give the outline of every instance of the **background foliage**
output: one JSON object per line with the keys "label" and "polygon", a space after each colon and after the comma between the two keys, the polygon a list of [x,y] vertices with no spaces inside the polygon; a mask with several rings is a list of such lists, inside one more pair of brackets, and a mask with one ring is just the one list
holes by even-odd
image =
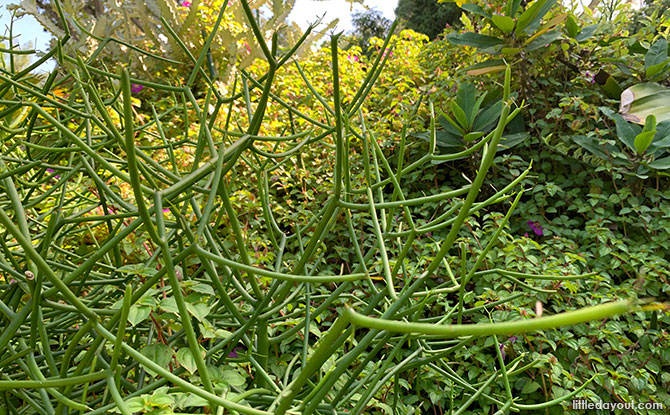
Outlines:
{"label": "background foliage", "polygon": [[[243,42],[234,53],[212,47],[213,72],[209,70],[201,29],[210,30],[216,15],[208,4],[175,10],[187,19],[193,9],[205,17],[179,35],[195,58],[204,56],[202,73],[137,53],[136,58],[184,78],[199,73],[191,94],[153,83],[155,69],[131,73],[136,90],[129,102],[112,70],[90,75],[107,81],[95,89],[71,75],[105,67],[105,52],[118,57],[118,42],[83,64],[67,57],[49,79],[34,79],[11,62],[20,55],[3,54],[3,205],[16,214],[23,205],[25,224],[47,262],[107,324],[126,311],[125,342],[161,368],[206,391],[208,379],[214,392],[255,408],[269,408],[278,388],[289,385],[324,343],[343,304],[364,306],[387,287],[383,261],[361,262],[360,253],[379,255],[379,244],[364,188],[372,165],[373,178],[388,183],[374,188],[376,204],[399,198],[386,167],[393,173],[429,155],[432,162],[401,175],[404,199],[422,198],[467,186],[480,171],[482,152],[453,155],[471,149],[487,131],[467,122],[468,97],[482,97],[480,117],[504,97],[502,68],[512,66],[512,107],[521,109],[503,136],[519,138],[514,146],[500,146],[478,200],[485,200],[516,180],[525,191],[507,225],[502,220],[512,200],[499,200],[465,220],[439,271],[423,282],[424,297],[413,298],[399,316],[411,322],[456,323],[454,307],[463,299],[466,324],[522,320],[633,296],[668,301],[668,178],[664,168],[638,174],[640,161],[630,148],[619,157],[613,152],[630,122],[617,119],[620,95],[611,93],[649,80],[652,46],[669,37],[668,12],[657,2],[635,12],[626,4],[605,2],[581,13],[554,2],[538,1],[507,9],[507,4],[440,4],[457,11],[458,29],[432,24],[427,36],[411,30],[398,31],[388,41],[369,39],[370,47],[336,51],[339,71],[339,103],[348,111],[380,58],[386,65],[358,111],[344,118],[349,157],[346,202],[367,205],[327,222],[329,231],[313,245],[301,232],[313,235],[329,201],[337,165],[334,137],[308,141],[290,157],[267,157],[297,148],[305,137],[317,137],[335,123],[332,49],[324,46],[278,68],[265,109],[263,86],[271,65],[249,30],[247,18],[226,12],[221,34],[236,27],[254,52],[247,61]],[[329,354],[298,398],[309,402],[309,390],[323,391],[321,412],[402,413],[496,413],[509,393],[528,405],[565,397],[596,374],[600,374],[575,396],[593,401],[658,402],[670,407],[668,311],[642,311],[561,329],[506,336],[469,338],[467,346],[447,340],[379,333],[369,343],[366,329],[352,330]],[[59,297],[49,297],[54,290],[4,223],[1,274],[3,381],[37,380],[36,372],[55,377],[71,369],[59,359],[67,355],[78,374],[109,369],[117,352]],[[254,299],[272,297],[273,278],[258,276],[256,283],[244,272],[196,255],[177,257],[172,267],[160,244],[141,228],[132,183],[115,174],[106,161],[124,172],[128,169],[123,142],[114,139],[114,128],[128,132],[124,109],[130,109],[138,149],[163,167],[145,160],[142,185],[165,189],[214,160],[218,151],[249,133],[263,137],[307,135],[284,141],[260,140],[229,167],[208,218],[198,221],[198,211],[206,208],[213,178],[199,179],[152,218],[164,217],[170,250],[179,251],[192,242],[187,231],[208,233],[220,256],[268,270],[295,270],[306,250],[314,251],[303,271],[309,275],[341,276],[356,273],[362,262],[373,278],[355,283],[299,284],[274,305],[265,325],[241,326],[255,312]],[[117,384],[130,413],[198,412],[208,401],[123,353]],[[449,226],[421,233],[403,255],[408,234],[401,209],[381,209],[377,219],[400,291],[432,263],[449,233]],[[77,409],[68,399],[87,405],[99,414],[117,402],[112,389],[97,377],[83,388],[0,389],[6,413]],[[519,280],[487,272],[469,281],[462,292],[451,290],[482,256],[481,270],[499,268],[554,277],[550,280]],[[423,227],[444,212],[457,212],[460,197],[412,206],[414,224]],[[28,271],[46,286],[41,316],[48,331],[31,330],[31,301],[36,285]],[[568,401],[530,413],[576,414]],[[83,154],[64,129],[85,136],[91,152]],[[507,383],[496,371],[501,359],[516,368]],[[185,326],[188,319],[198,344],[207,352],[201,360]],[[141,49],[172,59],[184,59],[161,52],[145,39]],[[83,102],[97,93],[105,105],[89,110]],[[125,307],[123,284],[133,285],[132,306]],[[516,34],[525,11],[542,9]],[[295,40],[278,32],[278,52]],[[595,272],[594,278],[560,279],[565,275]],[[382,315],[391,303],[381,303],[367,314]],[[661,145],[666,138],[658,127],[651,145]],[[222,106],[214,92],[237,97]],[[667,62],[655,80],[666,86]],[[71,110],[93,112],[95,119],[82,118]],[[38,103],[30,107],[15,104],[19,98]],[[210,275],[222,275],[223,292]],[[342,375],[331,384],[327,374],[333,371]],[[269,345],[264,344],[260,327],[266,327]],[[434,124],[437,153],[430,146]],[[253,124],[260,107],[264,122]],[[236,307],[223,304],[227,292]],[[480,399],[467,404],[480,387]],[[226,72],[236,60],[240,69]]]}

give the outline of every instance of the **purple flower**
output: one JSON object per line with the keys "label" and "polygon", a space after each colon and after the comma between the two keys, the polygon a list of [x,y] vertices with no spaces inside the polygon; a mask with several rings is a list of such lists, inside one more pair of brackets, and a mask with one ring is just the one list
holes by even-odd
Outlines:
{"label": "purple flower", "polygon": [[517,336],[512,336],[506,342],[499,344],[499,348],[501,352],[503,360],[506,358],[506,354],[504,346],[505,346],[505,343],[514,344],[515,341],[519,339],[518,338]]}
{"label": "purple flower", "polygon": [[595,83],[595,74],[591,73],[590,71],[586,71],[584,75],[589,79],[591,83]]}
{"label": "purple flower", "polygon": [[235,347],[228,355],[229,358],[237,358],[238,356],[237,350],[244,350],[244,348],[242,347]]}
{"label": "purple flower", "polygon": [[[50,168],[47,168],[46,171],[51,174],[55,173],[54,172],[54,170]],[[55,179],[59,179],[60,177],[60,175],[55,175],[53,176]]]}
{"label": "purple flower", "polygon": [[135,84],[131,84],[131,92],[134,94],[138,93],[144,89],[145,88],[141,85]]}
{"label": "purple flower", "polygon": [[539,222],[529,221],[528,220],[527,224],[534,233],[538,236],[543,236],[543,229]]}

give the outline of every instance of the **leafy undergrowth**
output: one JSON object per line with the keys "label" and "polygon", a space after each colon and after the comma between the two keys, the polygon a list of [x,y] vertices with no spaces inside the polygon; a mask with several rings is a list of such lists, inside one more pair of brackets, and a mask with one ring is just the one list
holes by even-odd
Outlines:
{"label": "leafy undergrowth", "polygon": [[[452,103],[455,82],[419,55],[446,46],[407,30],[396,37],[372,42],[377,53],[368,59],[358,50],[339,51],[336,35],[330,46],[293,65],[274,43],[257,38],[264,57],[224,88],[199,72],[208,50],[193,57],[194,71],[179,85],[109,71],[101,62],[53,50],[61,65],[44,82],[27,76],[32,68],[3,72],[0,178],[0,319],[0,414],[105,413],[365,413],[573,413],[571,399],[669,403],[667,312],[646,297],[667,300],[667,194],[661,177],[653,188],[604,167],[594,169],[578,150],[575,161],[532,134],[512,149],[502,144],[512,122],[525,128],[523,96],[534,85],[514,85],[509,66],[488,93],[495,122],[458,143],[456,157],[439,147],[444,116],[459,111]],[[474,93],[460,98],[462,127],[476,118]],[[531,117],[534,133],[546,126]],[[245,10],[251,29],[256,24],[251,10]],[[471,49],[467,59],[479,59]]]}

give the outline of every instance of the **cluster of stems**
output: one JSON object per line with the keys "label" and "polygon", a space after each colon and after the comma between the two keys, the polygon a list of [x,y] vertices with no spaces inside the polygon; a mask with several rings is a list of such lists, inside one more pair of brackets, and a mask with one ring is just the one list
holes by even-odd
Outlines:
{"label": "cluster of stems", "polygon": [[[595,275],[538,275],[483,267],[523,193],[515,189],[531,169],[483,201],[478,198],[506,125],[520,110],[511,111],[509,70],[505,74],[503,104],[497,127],[463,152],[447,155],[437,154],[432,103],[422,103],[431,114],[431,142],[425,155],[404,165],[409,141],[407,127],[400,134],[393,166],[373,133],[366,128],[364,105],[390,54],[381,52],[372,62],[357,92],[344,107],[340,93],[338,35],[331,37],[333,97],[320,94],[297,63],[306,91],[321,104],[326,122],[315,119],[272,91],[279,71],[310,34],[280,53],[276,34],[268,44],[246,0],[241,0],[250,26],[265,57],[268,71],[259,79],[241,70],[228,97],[218,91],[208,49],[224,17],[226,3],[197,57],[167,25],[166,31],[182,49],[192,72],[182,86],[133,78],[125,69],[115,73],[97,62],[97,55],[115,38],[103,39],[97,52],[87,59],[67,52],[68,32],[51,51],[23,70],[14,69],[14,57],[22,51],[7,49],[12,70],[0,72],[0,189],[0,414],[103,414],[112,409],[129,415],[128,399],[152,393],[162,386],[205,399],[212,413],[267,414],[364,413],[384,385],[396,385],[405,372],[428,366],[442,375],[469,398],[451,412],[459,415],[479,399],[497,406],[499,413],[538,409],[557,404],[580,392],[588,382],[566,396],[540,404],[524,405],[511,392],[509,378],[535,366],[522,356],[505,363],[496,337],[561,327],[610,317],[630,310],[634,305],[627,300],[541,318],[485,324],[463,323],[464,317],[518,299],[518,293],[485,306],[471,307],[465,299],[472,281],[489,273],[515,282],[526,291],[548,291],[536,286],[536,281],[588,279]],[[335,149],[328,201],[305,222],[277,220],[269,179],[276,170],[295,164],[321,144]],[[460,158],[480,151],[482,161],[470,185],[416,198],[406,198],[402,182],[410,173],[434,168],[431,162]],[[477,257],[454,272],[449,264],[465,221],[475,213],[495,204],[508,207],[499,227]],[[456,351],[487,335],[495,338],[498,365],[483,382],[472,384],[458,375],[444,361]],[[258,263],[249,255],[250,244],[231,193],[244,185],[257,196],[274,263]],[[129,325],[129,313],[156,287],[176,304],[174,327],[167,332],[154,313],[141,324]],[[215,294],[206,300],[210,321],[228,335],[204,339],[184,289],[189,280],[209,285]],[[322,272],[328,236],[344,228],[357,261],[350,273]],[[174,106],[160,111],[149,101],[150,115],[139,124],[132,105],[132,83],[173,97]],[[173,360],[167,368],[140,351],[155,342],[190,349],[195,377]],[[284,136],[263,136],[263,124],[271,101],[307,128]],[[252,376],[244,388],[223,387],[211,376],[211,367],[244,364]],[[298,347],[282,378],[272,371],[270,355],[286,340]],[[421,237],[434,231],[443,235],[434,256],[426,262],[413,255]],[[51,57],[59,63],[42,84],[35,83],[29,75]],[[453,298],[438,321],[423,314],[425,308],[448,295]],[[442,211],[423,224],[415,219],[414,209],[436,202]],[[172,117],[182,117],[183,137],[167,136],[164,123]],[[340,307],[331,323],[322,323],[322,337],[316,343],[309,329],[335,308]],[[254,183],[236,183],[235,174],[243,167],[257,178]],[[148,274],[123,272],[139,256]],[[366,236],[375,243],[362,246],[359,219],[367,218]],[[89,240],[96,248],[83,254],[74,243]],[[234,105],[246,108],[248,120],[235,120]],[[50,92],[66,84],[71,95],[65,99]],[[184,153],[193,155],[186,169],[177,161]],[[197,81],[205,97],[196,99],[192,89]],[[139,136],[152,137],[153,146],[139,145]],[[247,351],[240,358],[229,357],[239,345]],[[491,384],[503,383],[503,393],[490,393]],[[433,285],[435,275],[449,275],[445,283]],[[126,244],[147,255],[127,255]],[[360,166],[363,182],[355,182],[353,171]],[[125,44],[150,59],[164,59]],[[355,299],[353,291],[363,289],[369,296]],[[132,197],[121,197],[120,188],[131,189]],[[191,124],[198,125],[196,138],[188,132]],[[390,50],[391,33],[380,51]],[[319,289],[324,283],[335,288],[329,291]],[[390,403],[397,406],[397,389]],[[404,347],[412,353],[399,356]]]}

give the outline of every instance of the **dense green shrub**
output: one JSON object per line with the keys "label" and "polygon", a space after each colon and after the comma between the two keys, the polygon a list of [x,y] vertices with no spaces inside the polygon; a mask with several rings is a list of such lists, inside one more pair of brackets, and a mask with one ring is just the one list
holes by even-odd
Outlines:
{"label": "dense green shrub", "polygon": [[[0,407],[8,413],[90,412],[201,413],[219,406],[245,413],[440,413],[450,411],[468,414],[524,409],[533,413],[571,413],[569,397],[668,403],[668,315],[655,306],[637,307],[635,313],[612,317],[630,307],[619,298],[667,296],[667,211],[663,177],[656,177],[656,188],[587,157],[571,140],[572,130],[608,130],[596,106],[608,102],[583,73],[564,79],[566,65],[555,60],[563,46],[536,53],[526,82],[544,95],[533,100],[514,99],[510,81],[494,73],[479,79],[458,71],[485,59],[476,51],[405,30],[387,41],[372,40],[374,54],[368,59],[359,49],[337,50],[337,39],[298,64],[289,64],[271,43],[261,48],[265,56],[224,86],[199,79],[196,90],[107,72],[100,62],[64,57],[63,66],[43,85],[18,73],[1,74],[3,93],[1,192],[0,303],[4,328],[0,334]],[[456,97],[463,80],[501,102],[496,127],[473,139],[458,157],[437,153],[436,108],[448,115],[469,108],[475,96]],[[510,111],[518,108],[530,137],[510,151],[496,152]],[[605,320],[558,330],[549,328],[598,317]],[[206,62],[207,50],[201,50],[194,71]],[[602,39],[569,48],[600,47]],[[480,23],[463,17],[466,31]],[[412,136],[428,129],[427,140]],[[604,54],[583,63],[594,66]]]}

